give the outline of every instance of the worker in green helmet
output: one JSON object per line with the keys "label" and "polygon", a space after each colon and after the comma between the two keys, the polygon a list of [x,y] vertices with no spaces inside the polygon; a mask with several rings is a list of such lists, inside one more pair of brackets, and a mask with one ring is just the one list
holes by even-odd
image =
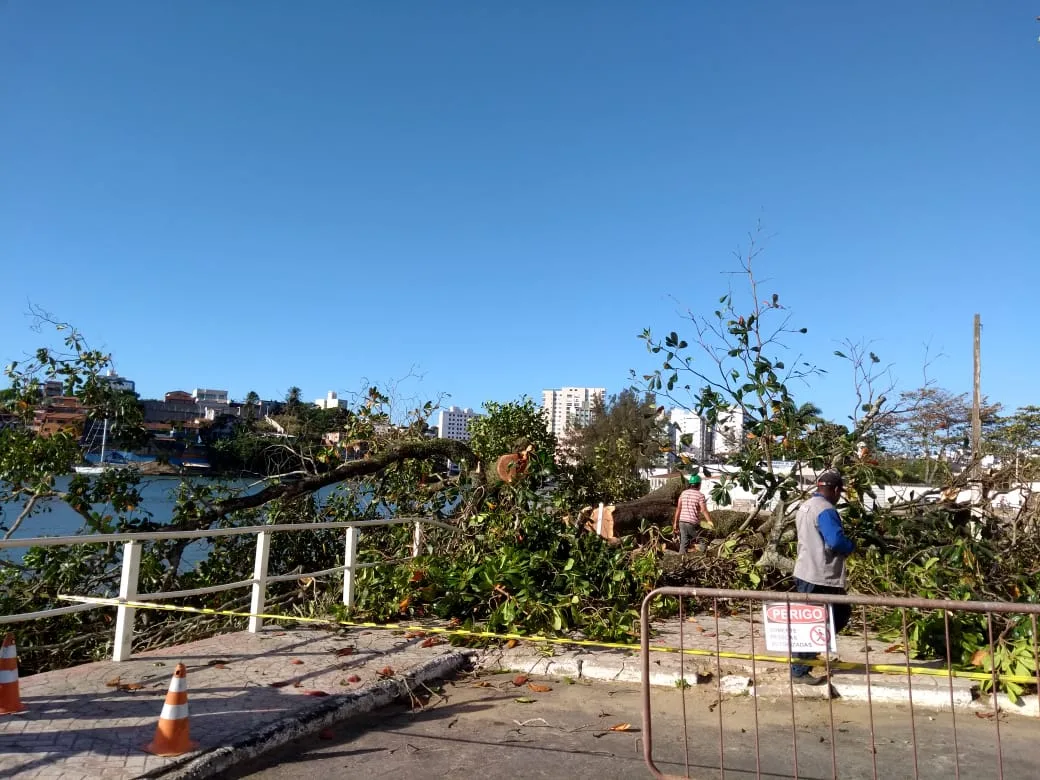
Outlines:
{"label": "worker in green helmet", "polygon": [[689,486],[680,494],[673,520],[673,532],[679,533],[679,554],[685,554],[690,546],[700,535],[700,529],[712,527],[712,521],[707,506],[706,498],[700,489],[701,479],[700,474],[693,474],[688,479]]}

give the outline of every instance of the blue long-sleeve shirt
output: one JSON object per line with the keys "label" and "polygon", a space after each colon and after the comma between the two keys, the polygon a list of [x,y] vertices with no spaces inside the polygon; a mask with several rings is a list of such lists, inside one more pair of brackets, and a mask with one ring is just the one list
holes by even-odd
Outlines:
{"label": "blue long-sleeve shirt", "polygon": [[855,543],[845,535],[840,518],[835,509],[829,508],[820,513],[817,518],[817,527],[827,547],[831,550],[841,555],[849,555],[855,550]]}

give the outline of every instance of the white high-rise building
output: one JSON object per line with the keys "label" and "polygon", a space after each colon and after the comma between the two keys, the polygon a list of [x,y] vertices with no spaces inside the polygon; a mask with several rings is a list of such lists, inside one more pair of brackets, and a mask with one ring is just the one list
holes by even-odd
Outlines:
{"label": "white high-rise building", "polygon": [[672,447],[675,454],[686,454],[703,463],[710,457],[712,440],[712,430],[705,420],[694,411],[681,408],[674,408],[670,411],[669,420],[669,429]]}
{"label": "white high-rise building", "polygon": [[558,437],[563,437],[570,428],[587,424],[591,420],[596,401],[604,398],[606,388],[564,387],[560,389],[551,389],[543,390],[543,407],[549,431]]}
{"label": "white high-rise building", "polygon": [[325,398],[315,400],[315,406],[321,409],[328,410],[341,409],[339,408],[347,409],[349,405],[345,400],[339,399],[336,392],[329,390]]}
{"label": "white high-rise building", "polygon": [[739,408],[735,408],[720,413],[713,432],[712,443],[712,451],[714,455],[725,455],[735,452],[740,448],[743,436],[743,410]]}
{"label": "white high-rise building", "polygon": [[481,416],[470,408],[461,409],[455,406],[445,409],[441,409],[438,416],[438,438],[444,438],[462,441],[469,441],[471,436],[469,429],[469,423],[471,419]]}

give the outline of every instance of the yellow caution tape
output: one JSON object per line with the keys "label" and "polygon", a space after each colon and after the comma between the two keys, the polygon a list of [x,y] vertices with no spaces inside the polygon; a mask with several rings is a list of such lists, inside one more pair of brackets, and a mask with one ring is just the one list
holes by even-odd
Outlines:
{"label": "yellow caution tape", "polygon": [[[453,636],[545,643],[635,651],[640,650],[640,645],[632,643],[617,643],[546,636],[538,634],[530,635],[438,627],[401,623],[382,623],[316,618],[268,613],[251,613],[148,602],[124,601],[117,598],[88,597],[58,594],[58,600],[104,606],[112,606],[241,618],[256,618],[359,628],[412,631]],[[950,671],[944,668],[919,667],[891,664],[869,664],[835,661],[830,663],[820,660],[796,660],[800,664],[829,668],[835,670],[866,670],[883,674],[918,675],[961,678],[982,681],[992,681],[994,675],[984,672]],[[788,664],[792,661],[788,657],[714,650],[651,645],[649,651],[771,663]],[[997,674],[997,681],[1029,684],[1038,682],[1037,676],[1007,675]]]}

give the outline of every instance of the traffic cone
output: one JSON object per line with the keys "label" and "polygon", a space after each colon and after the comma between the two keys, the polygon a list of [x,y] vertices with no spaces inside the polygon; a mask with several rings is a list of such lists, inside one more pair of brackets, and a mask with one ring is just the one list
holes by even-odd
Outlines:
{"label": "traffic cone", "polygon": [[175,756],[195,750],[199,744],[189,739],[189,717],[187,699],[187,672],[184,663],[178,663],[173,674],[153,740],[143,748],[147,752],[163,757]]}
{"label": "traffic cone", "polygon": [[15,714],[25,712],[26,708],[21,704],[18,675],[17,650],[13,633],[7,633],[0,648],[0,714]]}

